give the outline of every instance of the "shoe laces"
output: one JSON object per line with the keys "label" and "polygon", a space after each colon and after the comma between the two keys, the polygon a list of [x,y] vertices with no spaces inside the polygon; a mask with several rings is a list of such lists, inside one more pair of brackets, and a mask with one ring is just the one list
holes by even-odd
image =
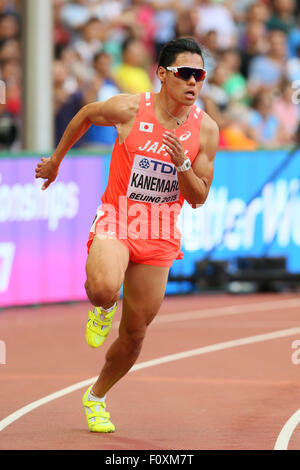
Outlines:
{"label": "shoe laces", "polygon": [[94,423],[97,421],[103,422],[107,422],[108,421],[110,417],[110,413],[106,412],[106,406],[105,402],[91,401],[90,401],[85,404],[86,411],[88,416],[88,420],[90,423]]}
{"label": "shoe laces", "polygon": [[112,322],[112,318],[114,314],[114,311],[110,312],[104,313],[100,308],[98,313],[97,308],[96,306],[93,310],[92,314],[92,318],[93,324],[96,328],[101,325],[101,329],[104,329],[110,326]]}

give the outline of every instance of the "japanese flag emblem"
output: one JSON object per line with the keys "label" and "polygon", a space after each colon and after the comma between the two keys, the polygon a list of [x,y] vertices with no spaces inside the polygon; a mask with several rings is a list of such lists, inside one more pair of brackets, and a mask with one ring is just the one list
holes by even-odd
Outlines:
{"label": "japanese flag emblem", "polygon": [[144,122],[140,122],[140,125],[139,130],[142,131],[152,133],[153,131],[153,124],[151,123]]}

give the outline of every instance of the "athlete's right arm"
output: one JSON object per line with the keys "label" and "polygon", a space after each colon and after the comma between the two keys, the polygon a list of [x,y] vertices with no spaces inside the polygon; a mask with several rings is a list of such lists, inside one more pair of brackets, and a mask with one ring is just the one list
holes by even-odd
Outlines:
{"label": "athlete's right arm", "polygon": [[133,109],[131,95],[119,94],[103,102],[96,102],[85,105],[80,110],[73,118],[68,125],[56,149],[50,158],[42,158],[35,171],[35,177],[45,179],[42,189],[46,189],[57,177],[59,167],[61,162],[67,153],[78,140],[85,134],[92,124],[100,126],[114,126],[118,128],[119,125],[124,124],[132,118]]}

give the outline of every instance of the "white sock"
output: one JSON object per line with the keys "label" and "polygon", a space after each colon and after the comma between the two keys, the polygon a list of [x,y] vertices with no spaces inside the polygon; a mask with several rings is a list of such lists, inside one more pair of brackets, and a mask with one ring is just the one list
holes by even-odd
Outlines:
{"label": "white sock", "polygon": [[88,395],[88,401],[94,401],[101,402],[105,402],[106,396],[106,395],[102,397],[102,398],[95,395],[92,391],[91,389]]}
{"label": "white sock", "polygon": [[[99,402],[104,402],[106,397],[106,395],[103,397],[102,398],[98,397],[90,390],[87,398],[89,402],[90,401]],[[98,412],[100,411],[100,405],[95,405],[95,411]],[[88,407],[86,407],[87,413],[87,414],[91,414],[93,411]],[[94,416],[93,418],[89,418],[90,423],[91,422],[94,422],[96,419]],[[105,421],[105,418],[101,418],[102,421]]]}
{"label": "white sock", "polygon": [[[109,313],[115,308],[116,304],[116,301],[109,309],[104,309],[103,307],[99,307],[104,313],[105,311],[105,314]],[[103,321],[105,320],[105,315],[100,314],[100,320]],[[103,326],[102,325],[101,330],[103,330],[107,328],[109,327],[107,326]],[[94,326],[97,326],[97,324],[94,324]]]}
{"label": "white sock", "polygon": [[112,311],[115,307],[116,305],[116,301],[113,305],[113,307],[112,305],[109,309],[105,309],[102,307],[100,307],[102,311],[103,310],[105,313],[108,313]]}

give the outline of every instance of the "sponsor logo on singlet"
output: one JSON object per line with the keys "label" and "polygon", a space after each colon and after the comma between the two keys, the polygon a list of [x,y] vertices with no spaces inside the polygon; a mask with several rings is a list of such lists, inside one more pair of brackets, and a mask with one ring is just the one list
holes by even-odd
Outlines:
{"label": "sponsor logo on singlet", "polygon": [[158,204],[173,202],[178,201],[180,192],[177,177],[177,172],[174,164],[164,162],[160,160],[135,154],[127,191],[127,197],[132,200],[137,201]]}
{"label": "sponsor logo on singlet", "polygon": [[180,142],[181,141],[184,141],[188,139],[189,139],[190,135],[191,137],[191,133],[192,132],[188,131],[186,132],[179,137]]}

